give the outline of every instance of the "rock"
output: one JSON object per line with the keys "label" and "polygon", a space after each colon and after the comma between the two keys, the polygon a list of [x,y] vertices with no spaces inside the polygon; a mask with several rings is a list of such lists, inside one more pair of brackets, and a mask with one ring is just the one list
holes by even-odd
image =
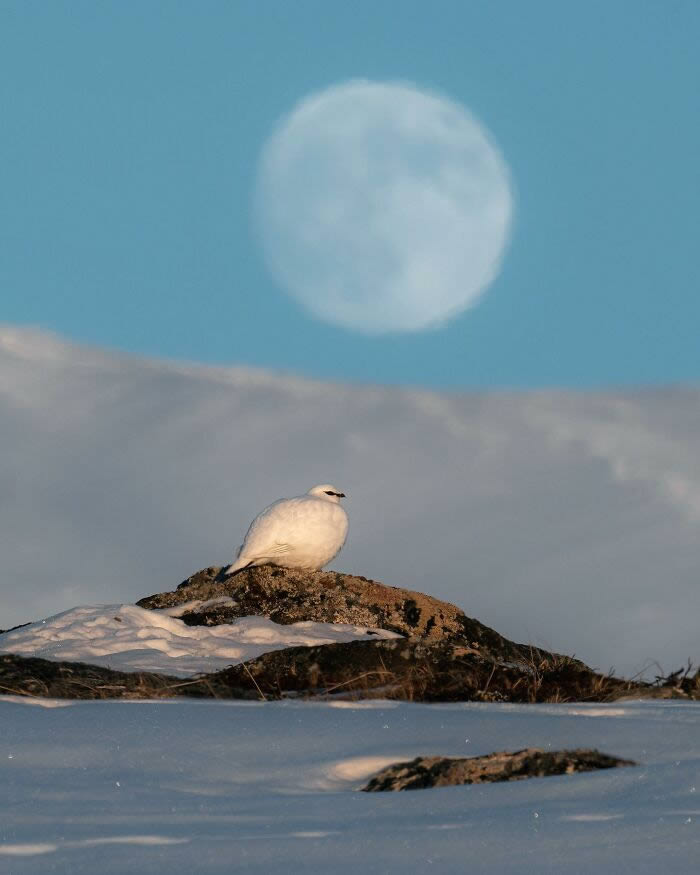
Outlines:
{"label": "rock", "polygon": [[[307,572],[270,566],[247,569],[230,578],[223,577],[221,568],[213,565],[191,576],[173,591],[153,595],[136,602],[141,608],[154,609],[186,605],[180,619],[191,625],[228,623],[242,616],[264,615],[281,624],[308,621],[354,624],[399,632],[405,639],[289,648],[269,653],[220,673],[220,679],[233,690],[245,690],[262,698],[279,698],[290,695],[338,695],[355,698],[371,696],[420,701],[543,701],[600,698],[603,691],[615,689],[615,681],[608,681],[575,659],[512,642],[449,603],[424,594],[337,572]],[[211,601],[227,597],[225,604]]]}
{"label": "rock", "polygon": [[556,654],[512,642],[478,621],[467,617],[462,610],[449,603],[422,593],[385,585],[365,578],[333,572],[310,572],[266,566],[247,569],[229,578],[222,577],[222,567],[212,566],[196,573],[184,581],[173,591],[156,594],[139,600],[136,605],[149,609],[172,607],[192,601],[206,601],[224,596],[232,598],[234,603],[214,605],[202,610],[197,608],[184,612],[180,619],[190,625],[214,625],[231,622],[240,616],[263,615],[280,624],[310,621],[353,624],[386,629],[429,644],[453,643],[470,648],[476,652],[499,659],[531,662],[540,658],[555,658]]}
{"label": "rock", "polygon": [[578,660],[510,641],[449,603],[427,595],[336,572],[305,572],[268,566],[245,570],[230,578],[223,578],[221,566],[211,566],[189,577],[174,590],[149,596],[136,603],[144,609],[182,607],[181,619],[188,625],[215,625],[229,623],[242,616],[264,615],[281,624],[309,621],[344,623],[386,629],[406,636],[400,639],[360,641],[271,651],[249,662],[187,681],[147,672],[126,673],[79,663],[57,662],[0,654],[0,692],[70,698],[128,698],[190,696],[229,698],[279,699],[287,696],[379,697],[417,701],[497,701],[520,702],[610,701],[625,696],[671,695],[680,698],[700,698],[700,675],[677,672],[658,685],[629,682],[597,673]]}
{"label": "rock", "polygon": [[431,757],[418,757],[408,762],[397,763],[387,767],[373,777],[363,789],[367,792],[398,791],[481,783],[522,780],[528,778],[558,775],[636,765],[633,761],[622,759],[589,749],[545,751],[534,747],[514,752],[498,752],[483,756],[467,758]]}
{"label": "rock", "polygon": [[227,684],[218,682],[215,674],[199,679],[190,680],[148,672],[121,672],[98,666],[73,662],[60,662],[0,652],[0,693],[47,698],[92,699],[130,699],[187,697],[220,698],[258,698],[257,693],[251,696],[246,690],[234,691]]}
{"label": "rock", "polygon": [[231,688],[248,690],[251,695],[257,690],[260,698],[277,699],[290,695],[331,696],[354,699],[381,698],[415,701],[494,701],[501,702],[602,701],[620,689],[629,690],[631,686],[622,680],[601,676],[577,661],[563,657],[542,657],[535,662],[501,660],[492,654],[485,656],[475,649],[446,642],[432,643],[415,639],[395,639],[379,641],[339,643],[310,647],[296,647],[266,653],[241,665],[232,666],[219,674]]}

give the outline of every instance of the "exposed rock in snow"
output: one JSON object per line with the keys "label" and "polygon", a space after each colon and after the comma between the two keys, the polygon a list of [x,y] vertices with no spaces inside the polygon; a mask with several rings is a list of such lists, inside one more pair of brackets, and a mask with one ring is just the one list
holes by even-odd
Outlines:
{"label": "exposed rock in snow", "polygon": [[502,701],[525,702],[607,699],[630,689],[630,685],[621,679],[602,677],[577,661],[568,658],[539,655],[533,662],[504,660],[489,652],[484,656],[476,648],[448,643],[429,643],[414,639],[399,639],[394,641],[352,642],[305,648],[290,648],[264,654],[242,666],[235,666],[220,673],[232,689],[247,690],[251,696],[257,691],[266,698],[279,698],[288,695],[340,695],[352,698],[385,698],[418,701]]}
{"label": "exposed rock in snow", "polygon": [[229,622],[243,616],[264,615],[280,625],[308,621],[349,624],[372,628],[380,628],[432,644],[451,642],[469,646],[481,653],[503,659],[532,659],[534,654],[553,655],[512,642],[478,621],[468,617],[456,606],[428,595],[337,572],[303,571],[266,566],[244,570],[228,580],[219,566],[211,566],[192,575],[171,592],[160,593],[138,600],[137,606],[154,609],[184,605],[193,600],[207,600],[207,607],[184,608],[181,619],[189,625],[211,625]]}
{"label": "exposed rock in snow", "polygon": [[513,752],[504,751],[470,758],[432,757],[418,757],[408,762],[396,763],[386,767],[369,781],[362,789],[367,792],[395,791],[519,780],[636,765],[633,761],[610,756],[593,749],[582,749],[555,751],[544,751],[535,747]]}
{"label": "exposed rock in snow", "polygon": [[[245,570],[227,580],[216,565],[192,575],[175,590],[148,596],[135,605],[81,607],[0,635],[0,650],[15,654],[0,658],[0,685],[6,692],[55,697],[130,698],[183,696],[271,699],[293,696],[339,696],[352,699],[379,697],[420,701],[604,701],[628,695],[700,698],[700,674],[671,675],[662,685],[641,684],[599,674],[575,659],[510,641],[450,604],[426,595],[335,572],[306,572],[265,566]],[[195,674],[202,678],[179,682],[176,678]]]}
{"label": "exposed rock in snow", "polygon": [[280,625],[263,616],[245,616],[225,624],[213,626],[190,626],[180,619],[182,614],[225,608],[232,600],[225,596],[205,601],[197,600],[162,610],[150,611],[134,605],[101,605],[77,607],[46,619],[0,635],[0,651],[26,656],[66,661],[79,661],[123,671],[153,672],[181,676],[210,673],[279,648],[318,645],[362,639],[367,640],[398,637],[395,633],[344,623],[299,622],[291,625]]}

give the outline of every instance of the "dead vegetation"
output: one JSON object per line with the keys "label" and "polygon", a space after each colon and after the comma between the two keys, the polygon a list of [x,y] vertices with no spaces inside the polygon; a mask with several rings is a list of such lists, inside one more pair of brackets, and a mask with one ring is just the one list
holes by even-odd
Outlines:
{"label": "dead vegetation", "polygon": [[19,656],[14,654],[0,654],[0,693],[43,698],[98,699],[146,699],[184,696],[200,698],[230,698],[232,692],[218,682],[215,674],[192,680],[146,672],[121,672],[102,667],[81,663],[53,661]]}
{"label": "dead vegetation", "polygon": [[277,699],[289,696],[338,697],[355,699],[380,697],[399,700],[428,702],[469,701],[533,703],[539,702],[610,701],[621,695],[644,691],[647,686],[594,672],[576,660],[564,657],[546,658],[534,650],[531,662],[502,663],[468,649],[450,646],[426,647],[419,642],[400,640],[324,645],[310,648],[290,648],[265,654],[241,666],[235,666],[223,672],[231,686],[256,691],[267,699]]}
{"label": "dead vegetation", "polygon": [[469,701],[531,703],[608,702],[628,698],[700,699],[700,673],[689,668],[649,683],[629,681],[591,671],[576,660],[534,658],[530,664],[502,664],[474,653],[457,653],[458,647],[428,648],[404,639],[291,648],[267,653],[254,660],[217,672],[190,679],[146,672],[121,672],[93,665],[0,654],[0,693],[24,696],[81,699],[151,699],[176,697],[275,700],[291,697],[362,699],[377,698],[423,702]]}

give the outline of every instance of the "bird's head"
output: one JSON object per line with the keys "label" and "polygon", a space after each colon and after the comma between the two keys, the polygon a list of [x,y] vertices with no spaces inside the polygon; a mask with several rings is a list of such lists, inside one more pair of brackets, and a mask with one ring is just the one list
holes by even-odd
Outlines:
{"label": "bird's head", "polygon": [[321,484],[310,489],[307,494],[336,504],[340,503],[340,499],[345,497],[345,495],[341,490],[330,484]]}

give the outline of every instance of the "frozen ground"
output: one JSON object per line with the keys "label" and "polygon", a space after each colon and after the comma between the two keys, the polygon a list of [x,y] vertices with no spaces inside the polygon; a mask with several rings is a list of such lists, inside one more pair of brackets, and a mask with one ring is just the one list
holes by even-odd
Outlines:
{"label": "frozen ground", "polygon": [[[0,871],[20,875],[31,873],[225,873],[236,871],[263,873],[539,873],[691,873],[700,871],[700,704],[637,702],[604,706],[419,705],[378,702],[357,704],[290,701],[279,703],[201,702],[57,702],[0,697]],[[387,763],[421,754],[474,755],[532,745],[555,748],[589,746],[640,762],[640,767],[511,783],[387,794],[357,793],[367,776]]]}
{"label": "frozen ground", "polygon": [[347,641],[402,637],[389,631],[352,625],[309,622],[281,625],[259,616],[244,617],[231,624],[212,626],[189,626],[177,618],[186,611],[214,603],[233,602],[231,598],[221,597],[207,602],[195,601],[163,610],[145,610],[135,605],[125,604],[81,606],[0,635],[0,651],[47,659],[85,662],[108,667],[115,670],[160,672],[180,676],[217,671],[230,665],[255,658],[265,652],[295,646],[309,646]]}

